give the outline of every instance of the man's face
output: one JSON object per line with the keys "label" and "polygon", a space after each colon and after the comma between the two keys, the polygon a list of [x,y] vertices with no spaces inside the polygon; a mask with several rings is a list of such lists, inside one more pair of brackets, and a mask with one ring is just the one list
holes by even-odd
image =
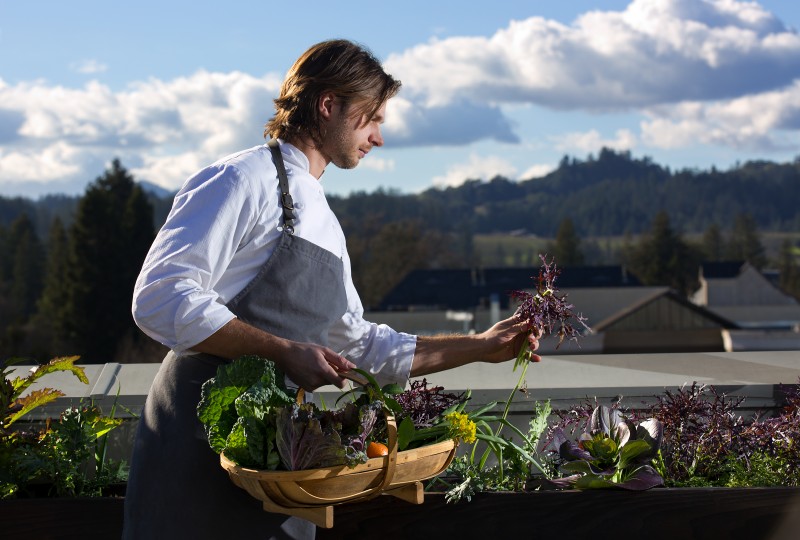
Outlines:
{"label": "man's face", "polygon": [[338,167],[344,169],[351,169],[356,167],[361,159],[375,146],[382,146],[384,142],[380,130],[380,126],[384,120],[386,104],[382,105],[370,119],[366,115],[352,114],[357,107],[347,107],[337,100],[333,105],[330,118],[326,127],[326,133],[321,150],[327,159]]}

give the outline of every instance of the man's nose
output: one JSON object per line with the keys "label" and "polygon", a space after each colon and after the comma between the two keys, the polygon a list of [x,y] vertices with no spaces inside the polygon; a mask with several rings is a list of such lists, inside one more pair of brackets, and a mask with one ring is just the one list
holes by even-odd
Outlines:
{"label": "man's nose", "polygon": [[370,138],[370,142],[373,146],[377,146],[379,147],[383,146],[384,142],[384,140],[380,131],[380,129],[377,129],[372,135]]}

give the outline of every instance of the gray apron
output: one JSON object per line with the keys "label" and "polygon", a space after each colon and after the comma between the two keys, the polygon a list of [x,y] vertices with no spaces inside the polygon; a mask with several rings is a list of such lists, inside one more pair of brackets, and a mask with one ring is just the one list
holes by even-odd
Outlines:
{"label": "gray apron", "polygon": [[[196,415],[201,385],[216,374],[217,367],[228,360],[205,354],[183,356],[170,352],[164,360],[151,388],[138,426],[126,496],[123,538],[139,540],[225,538],[314,539],[315,525],[302,519],[264,512],[260,502],[233,484],[219,463],[219,456],[209,447],[203,428]],[[344,314],[347,304],[341,259],[330,252],[293,234],[293,205],[288,193],[288,182],[277,145],[271,140],[269,145],[278,171],[284,217],[279,245],[255,277],[228,305],[238,318],[261,329],[287,339],[327,345],[328,328]]]}

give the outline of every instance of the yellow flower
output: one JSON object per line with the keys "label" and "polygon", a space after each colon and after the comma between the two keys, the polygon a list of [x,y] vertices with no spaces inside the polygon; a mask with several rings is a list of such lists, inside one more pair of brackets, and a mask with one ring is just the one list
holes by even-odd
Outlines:
{"label": "yellow flower", "polygon": [[476,423],[469,419],[467,414],[457,412],[453,412],[445,416],[445,419],[450,423],[448,433],[450,437],[464,442],[470,444],[475,442],[476,438]]}

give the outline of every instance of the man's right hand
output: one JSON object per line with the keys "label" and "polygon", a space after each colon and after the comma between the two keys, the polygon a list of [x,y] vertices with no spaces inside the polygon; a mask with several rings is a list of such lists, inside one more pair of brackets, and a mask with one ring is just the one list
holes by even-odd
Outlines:
{"label": "man's right hand", "polygon": [[312,391],[322,386],[330,384],[343,388],[347,380],[338,373],[354,369],[356,365],[327,347],[309,343],[296,342],[282,338],[256,328],[238,319],[233,319],[209,337],[191,348],[195,351],[230,359],[234,359],[244,355],[257,355],[273,361],[293,382],[307,391]]}

